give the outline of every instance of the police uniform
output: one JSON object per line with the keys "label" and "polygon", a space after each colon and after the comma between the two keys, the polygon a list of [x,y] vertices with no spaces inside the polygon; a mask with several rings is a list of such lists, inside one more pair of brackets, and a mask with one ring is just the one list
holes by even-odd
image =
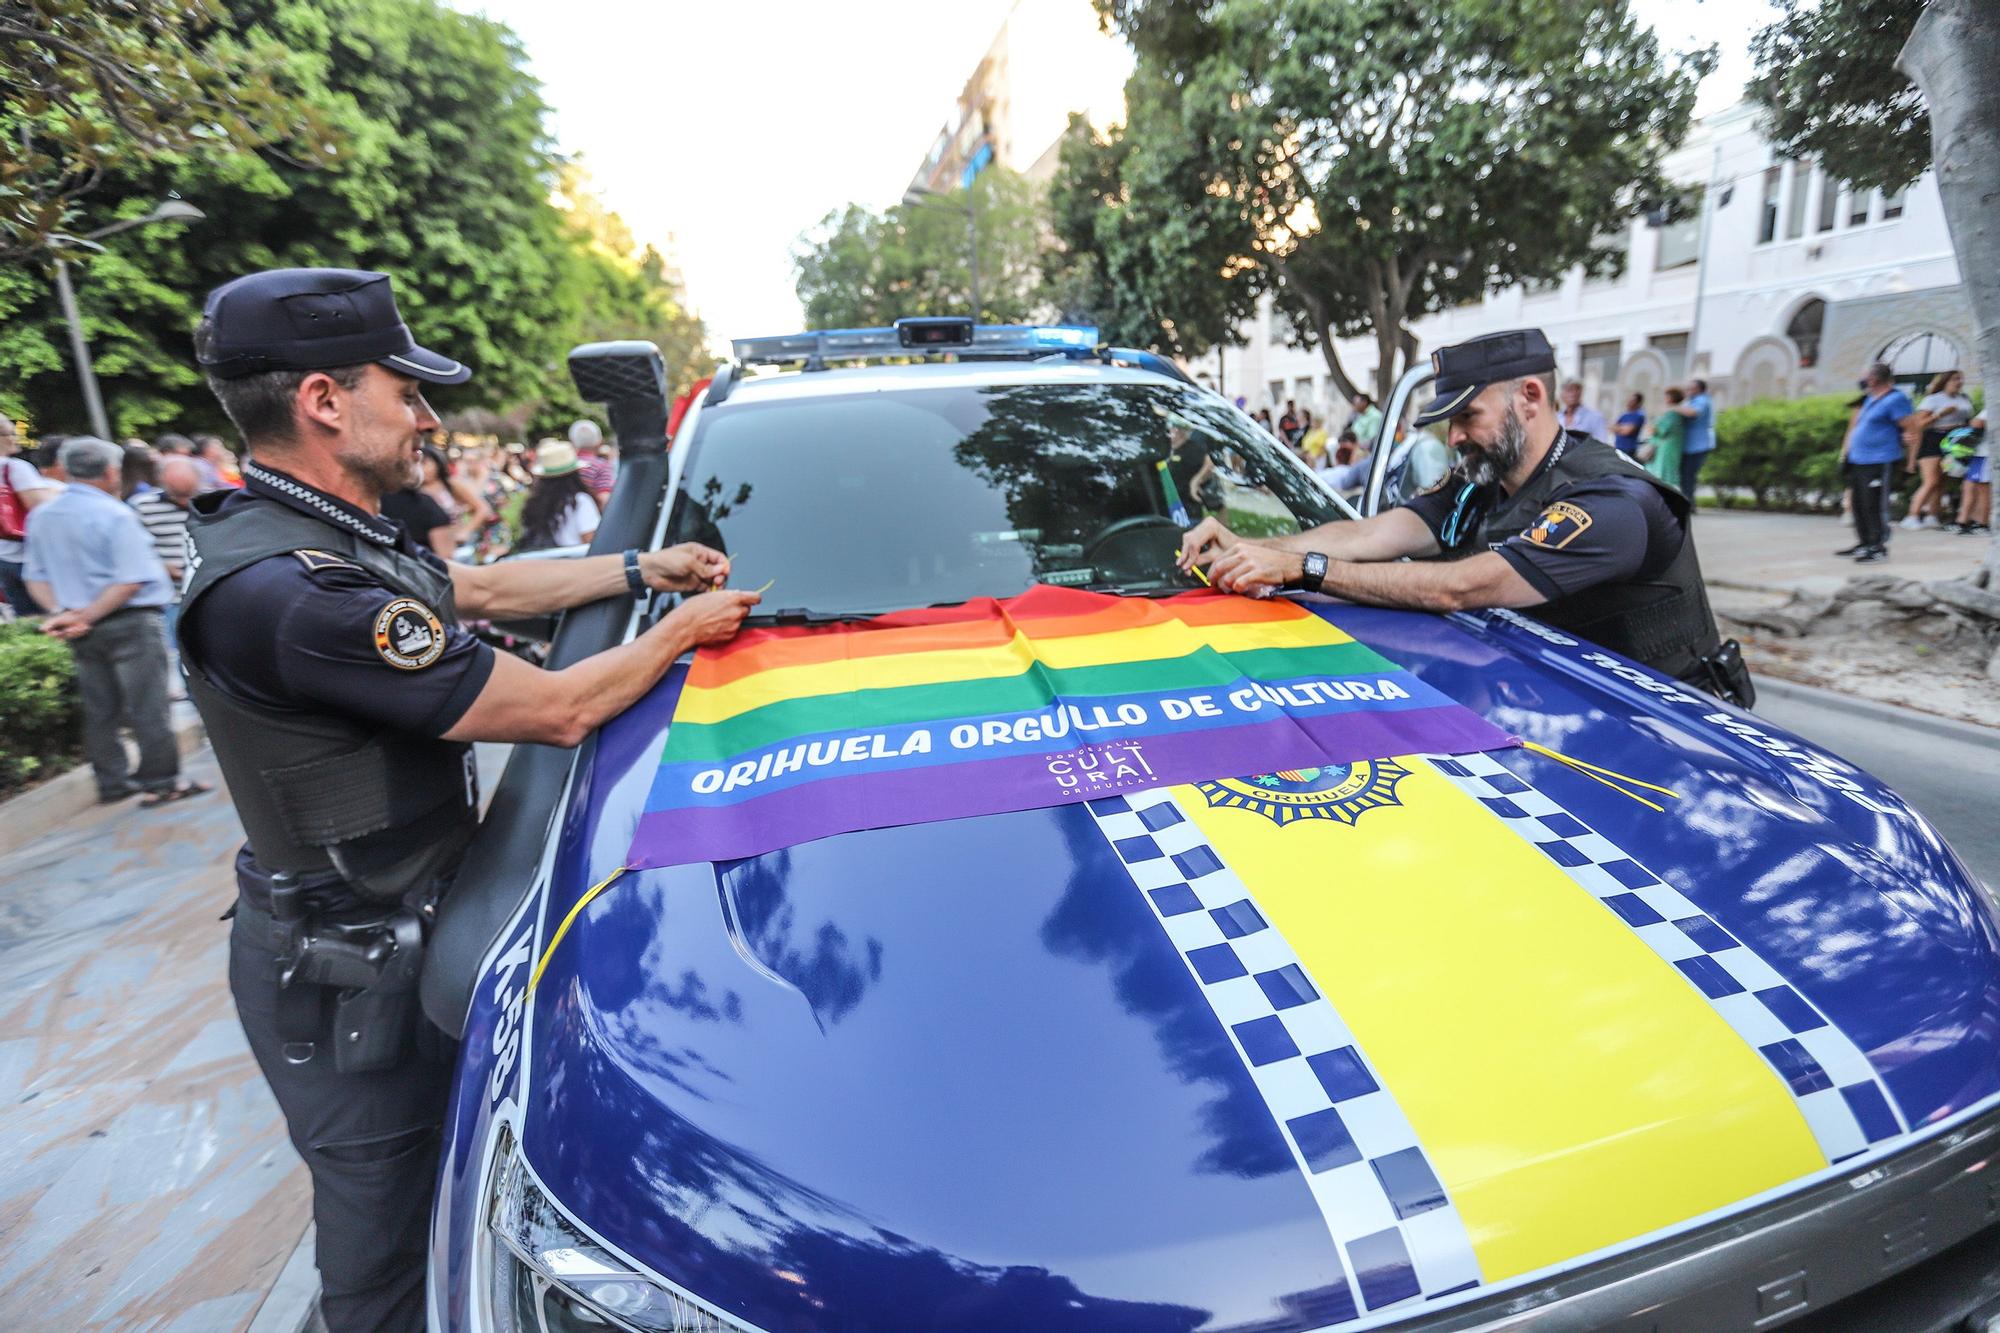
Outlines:
{"label": "police uniform", "polygon": [[[1692,502],[1614,448],[1585,434],[1561,430],[1533,474],[1511,495],[1496,482],[1478,485],[1458,466],[1435,487],[1405,504],[1436,536],[1443,558],[1460,558],[1488,550],[1498,553],[1546,601],[1522,613],[1646,664],[1659,671],[1747,706],[1755,697],[1735,642],[1722,643],[1708,602],[1691,532]],[[1554,371],[1554,354],[1541,331],[1518,329],[1436,351],[1436,396],[1415,416],[1417,426],[1448,420],[1490,384]]]}
{"label": "police uniform", "polygon": [[[243,488],[195,500],[179,638],[190,687],[249,839],[237,858],[238,897],[230,938],[230,985],[246,1035],[312,1177],[323,1314],[331,1330],[423,1329],[426,1240],[453,1054],[449,1041],[423,1018],[415,990],[424,929],[478,822],[472,747],[442,739],[475,700],[493,669],[493,651],[458,625],[447,565],[398,526],[250,458]],[[198,358],[211,376],[227,379],[268,370],[329,368],[372,361],[428,383],[461,383],[469,371],[416,345],[399,317],[386,275],[335,270],[281,270],[243,277],[210,294]]]}

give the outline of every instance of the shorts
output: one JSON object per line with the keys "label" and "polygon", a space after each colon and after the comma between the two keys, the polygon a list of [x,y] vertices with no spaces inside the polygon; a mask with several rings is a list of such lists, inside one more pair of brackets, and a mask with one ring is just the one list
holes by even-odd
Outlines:
{"label": "shorts", "polygon": [[1927,458],[1942,458],[1941,443],[1948,431],[1927,429],[1922,434],[1916,456],[1919,460]]}
{"label": "shorts", "polygon": [[1983,484],[1989,480],[1989,459],[1985,456],[1976,456],[1969,460],[1962,481],[1969,483]]}

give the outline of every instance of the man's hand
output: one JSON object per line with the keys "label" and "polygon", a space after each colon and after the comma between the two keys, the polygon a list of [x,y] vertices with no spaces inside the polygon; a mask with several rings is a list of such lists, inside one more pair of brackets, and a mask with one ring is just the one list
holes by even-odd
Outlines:
{"label": "man's hand", "polygon": [[1241,539],[1214,517],[1206,517],[1183,535],[1178,565],[1183,572],[1192,572],[1196,564],[1203,564],[1238,544]]}
{"label": "man's hand", "polygon": [[749,611],[762,600],[757,592],[734,590],[719,590],[697,594],[681,602],[661,623],[676,626],[693,646],[727,641],[737,633]]}
{"label": "man's hand", "polygon": [[660,550],[640,555],[641,574],[648,586],[661,591],[697,591],[716,587],[729,576],[730,564],[728,557],[700,543],[688,542]]}
{"label": "man's hand", "polygon": [[66,642],[71,642],[86,636],[90,632],[91,623],[74,609],[57,613],[44,619],[41,624],[41,631]]}
{"label": "man's hand", "polygon": [[1239,540],[1215,558],[1207,571],[1212,585],[1222,591],[1257,597],[1268,597],[1292,580],[1299,578],[1303,571],[1304,555],[1252,542]]}

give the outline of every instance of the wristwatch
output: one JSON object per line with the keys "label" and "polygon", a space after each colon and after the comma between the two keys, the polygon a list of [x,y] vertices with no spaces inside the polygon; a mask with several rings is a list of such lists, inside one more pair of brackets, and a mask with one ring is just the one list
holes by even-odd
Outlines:
{"label": "wristwatch", "polygon": [[1315,551],[1303,554],[1301,575],[1287,585],[1293,589],[1316,593],[1321,592],[1328,566],[1328,557],[1323,553]]}
{"label": "wristwatch", "polygon": [[623,570],[628,589],[634,598],[644,597],[648,591],[640,565],[640,551],[635,548],[628,548],[623,553]]}

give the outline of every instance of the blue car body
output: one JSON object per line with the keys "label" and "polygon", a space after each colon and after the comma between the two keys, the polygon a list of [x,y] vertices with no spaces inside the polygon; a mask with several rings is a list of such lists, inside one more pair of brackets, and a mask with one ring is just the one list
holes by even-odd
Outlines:
{"label": "blue car body", "polygon": [[[1844,1117],[1811,1168],[1772,1167],[1759,1189],[1736,1198],[1621,1204],[1623,1224],[1589,1196],[1538,1200],[1535,1221],[1444,1199],[1436,1163],[1484,1154],[1480,1188],[1505,1192],[1518,1144],[1420,1139],[1430,1162],[1372,1158],[1373,1183],[1395,1219],[1369,1235],[1345,1234],[1313,1174],[1317,1149],[1271,1100],[1257,1048],[1212,1005],[1158,905],[1138,890],[1100,810],[1081,804],[844,834],[737,861],[634,872],[594,896],[553,951],[549,944],[581,899],[622,865],[657,763],[670,701],[656,691],[581,751],[537,889],[489,953],[467,1022],[434,1230],[433,1319],[441,1329],[482,1329],[497,1144],[508,1142],[573,1225],[732,1329],[1312,1330],[1418,1319],[1672,1236],[1903,1152],[2000,1105],[2000,932],[1985,894],[1929,824],[1868,775],[1755,717],[1507,612],[1436,616],[1368,609],[1343,619],[1358,639],[1512,734],[1588,762],[1597,773],[1522,747],[1492,754],[1484,786],[1458,784],[1505,815],[1505,791],[1528,787],[1588,829],[1545,855],[1598,836],[1699,909],[1679,926],[1698,946],[1659,964],[1718,1013],[1751,1001],[1712,961],[1735,948],[1769,973],[1758,1016],[1845,1042],[1857,1061],[1845,1072],[1804,1060],[1789,1037],[1759,1048],[1773,1094]],[[1570,983],[1557,942],[1548,955],[1496,963],[1495,977],[1561,989],[1567,1006],[1530,1020],[1553,1038],[1600,1033],[1607,1066],[1644,1052],[1667,1091],[1701,1076],[1699,1043],[1683,1047],[1583,968]],[[1665,1115],[1636,1133],[1666,1182],[1733,1129]],[[1453,1085],[1474,1109],[1500,1076],[1456,1047],[1451,1014],[1439,1014],[1428,1098]],[[1453,926],[1381,869],[1338,891],[1367,896],[1418,938]],[[1582,1130],[1568,1149],[1581,1180],[1622,1148]],[[1606,923],[1651,941],[1657,922],[1607,899]],[[1400,1088],[1372,1064],[1318,1075],[1339,1103],[1338,1076]],[[1452,1242],[1426,1239],[1429,1220],[1456,1212]],[[1421,950],[1379,967],[1421,977]],[[1649,802],[1599,773],[1641,776]],[[1564,1067],[1547,1076],[1586,1085],[1591,1071]]]}

